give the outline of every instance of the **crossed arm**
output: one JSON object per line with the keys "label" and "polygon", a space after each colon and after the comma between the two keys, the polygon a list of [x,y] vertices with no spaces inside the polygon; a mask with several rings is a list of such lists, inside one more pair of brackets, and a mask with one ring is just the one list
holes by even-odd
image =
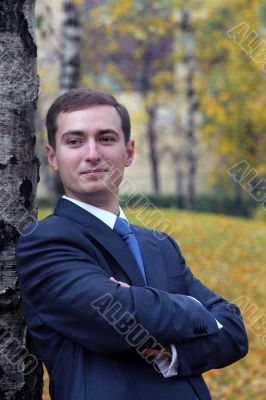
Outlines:
{"label": "crossed arm", "polygon": [[[177,345],[178,355],[181,367],[179,376],[186,376],[201,373],[209,369],[222,367],[235,361],[244,356],[247,350],[247,340],[244,326],[239,314],[238,309],[210,291],[197,280],[192,279],[189,294],[199,300],[202,304],[198,303],[188,296],[170,293],[150,287],[124,287],[110,280],[110,273],[96,262],[95,250],[92,244],[90,251],[87,250],[90,245],[86,239],[86,252],[81,245],[77,248],[76,242],[82,243],[82,238],[73,238],[63,232],[43,231],[39,227],[33,236],[20,238],[17,247],[17,264],[21,287],[22,300],[33,307],[40,321],[51,329],[76,342],[93,352],[121,352],[129,349],[130,345],[108,320],[102,316],[91,304],[107,294],[111,296],[113,303],[122,305],[115,316],[123,326],[130,328],[133,319],[144,328],[164,346],[173,343]],[[194,320],[202,320],[207,329],[195,335]],[[207,364],[202,362],[196,371],[194,357],[208,359]],[[225,326],[221,331],[217,328],[216,318]],[[27,321],[30,329],[32,321]]]}

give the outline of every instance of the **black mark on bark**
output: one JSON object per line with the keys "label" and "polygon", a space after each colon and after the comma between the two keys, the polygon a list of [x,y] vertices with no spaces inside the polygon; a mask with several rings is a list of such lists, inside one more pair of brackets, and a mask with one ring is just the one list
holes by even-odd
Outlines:
{"label": "black mark on bark", "polygon": [[7,223],[6,224],[4,220],[0,220],[0,251],[2,251],[8,246],[9,246],[11,242],[12,244],[16,243],[18,237],[18,233],[16,229],[11,225]]}
{"label": "black mark on bark", "polygon": [[0,32],[17,32],[19,35],[23,44],[24,48],[28,55],[36,57],[37,55],[37,47],[29,30],[28,22],[23,12],[23,7],[25,0],[14,0],[7,2],[0,2]]}
{"label": "black mark on bark", "polygon": [[37,56],[37,47],[29,31],[28,22],[23,12],[19,12],[19,21],[18,30],[25,49],[30,56],[38,57]]}
{"label": "black mark on bark", "polygon": [[40,161],[39,159],[35,154],[32,159],[32,164],[37,164],[37,184],[40,180],[40,174],[39,176],[41,162]]}
{"label": "black mark on bark", "polygon": [[15,155],[13,155],[10,159],[10,164],[12,165],[16,165],[17,163],[17,159]]}
{"label": "black mark on bark", "polygon": [[32,192],[33,186],[32,187],[32,182],[26,177],[27,178],[23,179],[22,183],[19,188],[20,192],[20,195],[24,197],[24,207],[28,209],[29,209],[30,205],[30,200]]}

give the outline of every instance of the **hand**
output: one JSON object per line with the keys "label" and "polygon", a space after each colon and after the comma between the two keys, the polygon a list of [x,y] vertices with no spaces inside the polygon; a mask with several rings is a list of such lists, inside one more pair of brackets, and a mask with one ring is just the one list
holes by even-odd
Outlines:
{"label": "hand", "polygon": [[141,352],[141,356],[142,355],[146,357],[151,357],[155,358],[159,353],[161,353],[161,357],[164,357],[169,359],[170,362],[171,360],[171,349],[167,347],[159,350],[146,348]]}
{"label": "hand", "polygon": [[158,350],[146,348],[141,352],[142,355],[146,357],[146,356],[149,357],[156,357],[159,353],[162,350]]}
{"label": "hand", "polygon": [[118,283],[120,286],[128,288],[131,286],[126,283],[121,281],[117,281],[114,277],[111,277],[110,280],[115,283]]}

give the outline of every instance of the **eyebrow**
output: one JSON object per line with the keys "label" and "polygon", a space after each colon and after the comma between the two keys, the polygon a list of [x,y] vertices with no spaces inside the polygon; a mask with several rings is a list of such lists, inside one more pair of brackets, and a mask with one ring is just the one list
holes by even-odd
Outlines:
{"label": "eyebrow", "polygon": [[[84,131],[76,130],[70,130],[63,133],[62,137],[62,141],[65,137],[74,135],[77,136],[84,136],[85,132]],[[102,129],[96,132],[96,135],[112,134],[117,135],[115,136],[119,137],[119,135],[117,131],[113,129],[109,128],[105,128],[107,129]]]}

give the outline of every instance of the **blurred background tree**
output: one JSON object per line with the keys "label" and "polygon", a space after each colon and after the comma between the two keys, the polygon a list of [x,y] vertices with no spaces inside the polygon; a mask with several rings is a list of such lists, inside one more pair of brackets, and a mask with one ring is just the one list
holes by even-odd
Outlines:
{"label": "blurred background tree", "polygon": [[[155,203],[197,209],[250,215],[256,204],[228,174],[227,169],[244,159],[257,171],[260,179],[265,174],[265,119],[263,111],[265,100],[263,89],[266,75],[260,65],[231,39],[227,32],[243,21],[258,34],[257,44],[262,43],[265,36],[265,6],[261,0],[252,1],[238,0],[215,2],[198,0],[190,1],[169,0],[162,2],[139,0],[127,0],[121,4],[113,0],[73,0],[64,2],[51,12],[56,15],[52,44],[58,56],[52,70],[57,71],[51,81],[51,72],[46,72],[45,64],[39,66],[43,73],[43,84],[40,103],[45,99],[42,114],[47,110],[49,102],[61,91],[59,82],[67,78],[67,69],[61,68],[62,52],[67,46],[69,38],[64,27],[66,4],[74,6],[76,11],[69,19],[73,27],[78,26],[76,16],[80,14],[80,30],[81,36],[78,40],[71,38],[72,65],[80,66],[80,86],[90,86],[110,91],[126,104],[132,117],[133,134],[137,141],[137,151],[134,169],[126,170],[127,177],[133,181],[140,192],[144,192],[152,198]],[[43,26],[51,24],[51,17],[43,19]],[[46,176],[44,164],[42,171]],[[43,40],[43,52],[46,45]],[[51,42],[47,51],[51,51]]]}
{"label": "blurred background tree", "polygon": [[[197,22],[196,32],[197,48],[197,56],[200,66],[200,74],[198,78],[198,88],[202,117],[202,131],[204,139],[209,142],[211,151],[217,155],[217,167],[213,169],[212,180],[213,188],[221,192],[234,193],[239,212],[241,214],[242,204],[242,192],[239,187],[224,170],[245,159],[250,165],[250,169],[255,168],[262,178],[266,171],[265,157],[266,151],[266,115],[264,111],[266,100],[264,86],[266,82],[266,75],[260,63],[246,53],[255,49],[257,45],[264,46],[264,60],[266,60],[266,42],[263,41],[266,23],[265,12],[265,5],[260,1],[233,0],[233,1],[216,2],[206,8],[206,12]],[[249,28],[249,33],[254,32],[257,36],[256,40],[248,34],[246,41],[242,40],[242,48],[229,36],[228,31],[244,22]],[[254,178],[253,185],[258,182]],[[242,35],[244,40],[244,31]]]}
{"label": "blurred background tree", "polygon": [[[80,83],[80,69],[81,59],[80,55],[81,49],[81,37],[80,14],[79,5],[73,0],[63,0],[63,15],[61,29],[61,43],[59,57],[60,55],[60,75],[59,90],[60,94],[70,90],[78,88]],[[53,172],[48,174],[46,181],[49,186],[50,192],[53,197],[53,203],[56,204],[57,200],[65,193],[58,173]],[[48,168],[47,159],[45,156],[43,162],[44,160],[46,167],[46,171]]]}
{"label": "blurred background tree", "polygon": [[[174,99],[176,95],[175,65],[176,59],[173,49],[177,27],[175,14],[167,2],[157,2],[128,0],[121,4],[115,1],[101,2],[97,5],[90,1],[86,2],[88,14],[87,22],[84,26],[87,39],[84,43],[84,51],[85,67],[88,73],[84,73],[83,84],[90,86],[94,86],[118,92],[125,92],[139,95],[146,122],[145,137],[147,144],[153,192],[159,194],[161,190],[160,177],[159,171],[161,158],[159,149],[160,145],[160,137],[156,128],[159,108]],[[93,25],[90,21],[96,21]]]}

